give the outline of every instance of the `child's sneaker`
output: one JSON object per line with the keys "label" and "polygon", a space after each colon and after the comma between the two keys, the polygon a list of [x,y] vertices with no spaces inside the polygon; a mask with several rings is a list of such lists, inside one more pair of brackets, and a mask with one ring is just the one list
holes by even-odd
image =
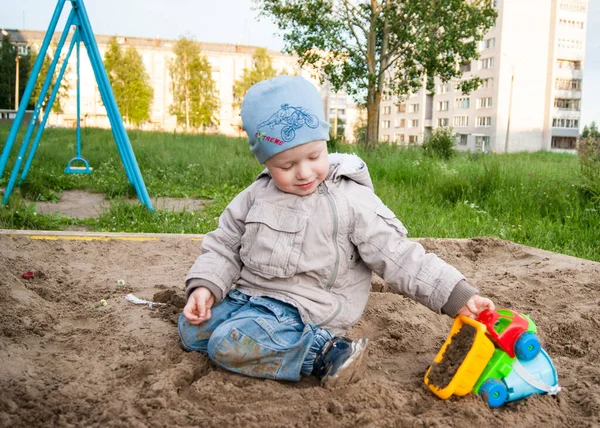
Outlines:
{"label": "child's sneaker", "polygon": [[366,338],[353,340],[343,337],[336,337],[326,342],[321,350],[317,355],[314,364],[313,374],[321,379],[321,386],[334,387],[345,385],[356,382],[362,378],[366,368],[364,357],[366,353],[366,347],[369,341]]}

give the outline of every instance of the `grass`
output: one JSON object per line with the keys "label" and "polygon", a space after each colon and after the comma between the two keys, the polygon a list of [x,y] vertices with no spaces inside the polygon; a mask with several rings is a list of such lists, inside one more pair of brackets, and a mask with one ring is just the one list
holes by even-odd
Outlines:
{"label": "grass", "polygon": [[[493,155],[460,154],[447,161],[425,157],[420,149],[403,149],[385,146],[368,152],[349,146],[340,146],[337,150],[357,152],[368,164],[377,194],[399,217],[414,237],[441,237],[462,238],[492,236],[569,255],[600,261],[600,208],[598,201],[582,190],[579,160],[574,155],[543,152]],[[216,227],[219,214],[231,199],[252,181],[262,169],[250,154],[245,138],[142,132],[128,133],[150,197],[162,196],[212,199],[212,203],[199,212],[148,211],[145,207],[116,201],[99,219],[76,220],[37,214],[33,205],[24,200],[57,200],[64,189],[82,189],[105,193],[110,199],[118,199],[125,195],[136,196],[128,182],[111,132],[97,129],[82,129],[83,154],[95,169],[92,175],[86,176],[63,174],[64,167],[75,152],[75,135],[72,129],[47,129],[26,181],[14,191],[8,206],[0,206],[0,228],[58,230],[77,225],[96,231],[188,233],[205,233]],[[12,166],[12,158],[0,180],[0,186],[6,186]],[[0,125],[0,141],[5,141],[10,128]],[[20,141],[13,149],[13,157],[20,145]]]}

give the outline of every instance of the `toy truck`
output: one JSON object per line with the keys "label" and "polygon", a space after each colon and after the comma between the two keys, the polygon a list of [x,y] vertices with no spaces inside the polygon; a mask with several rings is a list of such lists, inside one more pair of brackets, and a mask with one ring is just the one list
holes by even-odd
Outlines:
{"label": "toy truck", "polygon": [[487,309],[480,313],[476,320],[486,326],[487,335],[497,346],[490,360],[474,386],[473,392],[480,395],[492,407],[502,406],[505,402],[514,401],[535,394],[548,393],[555,396],[560,390],[556,370],[548,354],[542,349],[537,334],[537,327],[530,317],[511,310],[501,309],[495,311]]}
{"label": "toy truck", "polygon": [[[431,391],[442,399],[448,398],[452,395],[464,395],[470,392],[478,394],[492,407],[500,407],[506,402],[521,399],[533,394],[545,394],[555,395],[560,391],[556,370],[548,354],[542,349],[536,333],[538,328],[529,317],[506,309],[484,310],[475,321],[462,315],[456,318],[448,338],[438,353],[432,365],[425,374],[425,382]],[[474,326],[477,332],[471,347],[449,383],[442,387],[435,385],[430,378],[430,373],[434,365],[442,362],[445,353],[458,331],[466,324]]]}

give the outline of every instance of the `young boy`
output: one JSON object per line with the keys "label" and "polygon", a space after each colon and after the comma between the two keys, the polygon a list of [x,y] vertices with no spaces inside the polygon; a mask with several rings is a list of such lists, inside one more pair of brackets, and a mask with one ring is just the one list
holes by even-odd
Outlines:
{"label": "young boy", "polygon": [[316,375],[325,386],[337,386],[357,380],[362,374],[367,339],[349,340],[342,335],[361,318],[368,298],[373,270],[397,291],[435,310],[453,317],[459,314],[475,317],[482,309],[495,306],[466,282],[463,275],[433,254],[425,252],[421,245],[407,239],[404,226],[376,195],[365,163],[356,155],[327,153],[329,125],[324,117],[322,101],[316,88],[304,78],[283,76],[258,83],[250,88],[243,101],[241,114],[244,129],[248,134],[251,151],[266,168],[252,184],[233,199],[220,217],[218,228],[204,236],[202,252],[188,273],[186,280],[188,301],[179,320],[179,332],[184,350],[203,352],[218,365],[231,371],[257,377],[297,381],[302,376]]}

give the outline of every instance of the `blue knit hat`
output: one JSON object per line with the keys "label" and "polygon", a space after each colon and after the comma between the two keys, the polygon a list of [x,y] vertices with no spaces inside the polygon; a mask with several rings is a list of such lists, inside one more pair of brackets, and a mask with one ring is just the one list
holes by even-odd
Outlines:
{"label": "blue knit hat", "polygon": [[261,164],[276,154],[294,147],[310,142],[329,139],[329,123],[325,120],[323,103],[320,95],[315,86],[303,77],[282,75],[275,78],[262,81],[252,86],[244,97],[241,109],[242,126],[248,136],[251,150]]}

